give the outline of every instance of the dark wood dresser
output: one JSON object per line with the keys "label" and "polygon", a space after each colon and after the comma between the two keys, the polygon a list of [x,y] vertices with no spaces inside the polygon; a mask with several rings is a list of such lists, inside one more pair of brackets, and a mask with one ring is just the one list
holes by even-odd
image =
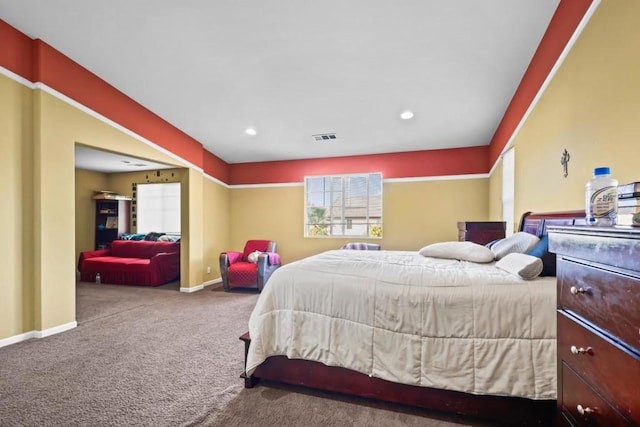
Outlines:
{"label": "dark wood dresser", "polygon": [[478,221],[465,221],[463,222],[458,222],[458,241],[469,241],[481,244],[485,244],[497,239],[505,238],[505,234],[506,222]]}
{"label": "dark wood dresser", "polygon": [[620,227],[552,226],[549,230],[549,250],[557,254],[558,304],[557,316],[558,354],[558,424],[562,426],[640,426],[640,229]]}

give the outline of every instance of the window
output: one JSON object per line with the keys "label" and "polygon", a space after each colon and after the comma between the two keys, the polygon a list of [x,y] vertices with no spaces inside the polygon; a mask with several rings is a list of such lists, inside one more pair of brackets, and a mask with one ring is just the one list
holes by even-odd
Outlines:
{"label": "window", "polygon": [[137,232],[142,233],[159,232],[179,234],[181,230],[180,197],[180,183],[154,183],[152,184],[137,184]]}
{"label": "window", "polygon": [[378,173],[362,174],[305,177],[305,237],[349,237],[353,236],[368,237],[382,237],[382,174]]}

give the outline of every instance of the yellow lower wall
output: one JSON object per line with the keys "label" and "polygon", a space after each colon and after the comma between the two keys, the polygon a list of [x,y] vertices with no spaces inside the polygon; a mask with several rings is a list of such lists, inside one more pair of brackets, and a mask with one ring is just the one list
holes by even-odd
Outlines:
{"label": "yellow lower wall", "polygon": [[[383,239],[365,239],[381,245],[384,250],[416,250],[435,241],[457,240],[457,221],[488,220],[489,181],[485,178],[474,179],[408,182],[388,182],[383,184]],[[278,251],[285,263],[327,250],[340,248],[346,242],[363,240],[354,237],[346,238],[304,238],[304,185],[283,187],[233,188],[230,192],[230,250],[241,250],[248,239],[269,239],[278,242]]]}
{"label": "yellow lower wall", "polygon": [[3,243],[0,247],[0,331],[0,339],[28,331],[34,329],[33,242],[34,208],[33,185],[34,166],[33,161],[33,91],[0,75],[0,206],[0,220],[3,232]]}
{"label": "yellow lower wall", "polygon": [[[230,234],[229,230],[230,216],[230,190],[219,183],[205,177],[203,181],[202,210],[203,208],[203,262],[204,266],[203,277],[204,282],[208,282],[220,278],[220,272],[218,259],[221,252],[229,250],[230,246]],[[207,267],[211,269],[207,274]]]}
{"label": "yellow lower wall", "polygon": [[475,179],[449,180],[417,182],[397,182],[384,184],[384,223],[385,235],[383,239],[383,248],[395,250],[417,250],[426,245],[434,242],[458,240],[457,221],[486,221],[489,216],[489,181],[485,178]]}
{"label": "yellow lower wall", "polygon": [[[502,175],[503,171],[501,162],[498,162],[491,174],[491,177],[489,181],[489,217],[493,220],[503,220],[502,207]],[[515,212],[516,218],[523,213]]]}

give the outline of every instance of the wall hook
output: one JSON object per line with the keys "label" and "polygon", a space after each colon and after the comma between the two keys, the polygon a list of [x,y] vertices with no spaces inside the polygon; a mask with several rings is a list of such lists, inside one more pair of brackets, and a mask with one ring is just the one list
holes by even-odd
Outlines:
{"label": "wall hook", "polygon": [[563,153],[561,158],[561,162],[560,162],[563,167],[563,176],[566,178],[568,175],[568,163],[570,159],[570,155],[566,149],[565,149]]}

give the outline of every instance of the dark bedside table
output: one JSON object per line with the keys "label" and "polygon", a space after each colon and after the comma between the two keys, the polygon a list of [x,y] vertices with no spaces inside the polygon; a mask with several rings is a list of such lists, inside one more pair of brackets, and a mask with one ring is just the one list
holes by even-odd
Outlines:
{"label": "dark bedside table", "polygon": [[506,222],[488,221],[466,221],[464,222],[458,222],[458,241],[469,241],[480,244],[485,244],[497,239],[500,239],[505,237]]}

